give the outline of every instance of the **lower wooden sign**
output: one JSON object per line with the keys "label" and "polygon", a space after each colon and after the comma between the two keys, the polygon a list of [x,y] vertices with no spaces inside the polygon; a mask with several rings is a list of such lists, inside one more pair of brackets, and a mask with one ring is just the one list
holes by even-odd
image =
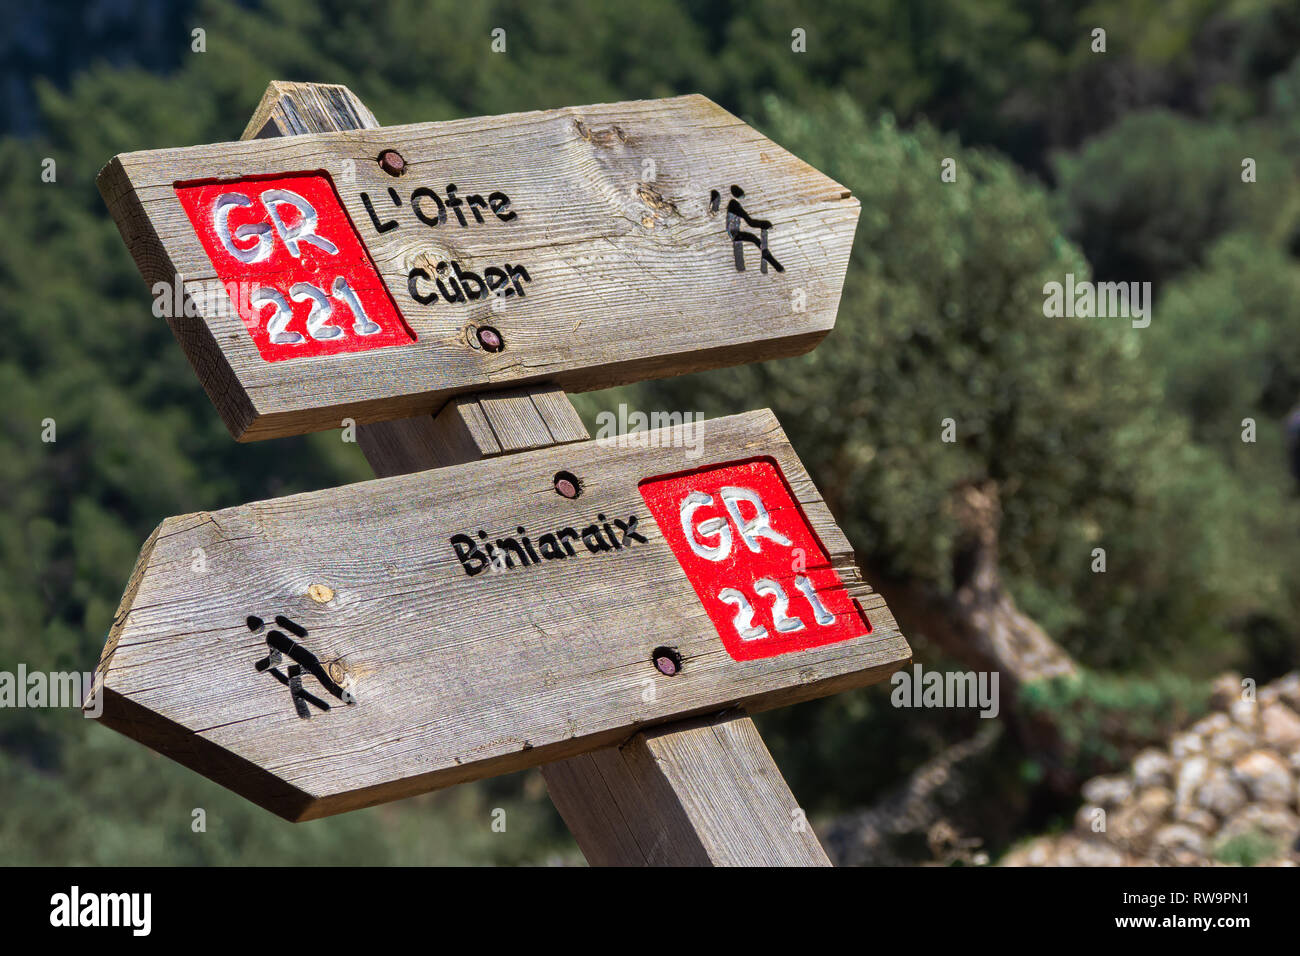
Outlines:
{"label": "lower wooden sign", "polygon": [[737,705],[759,711],[879,681],[910,660],[910,650],[884,603],[861,578],[851,551],[771,412],[761,411],[703,422],[704,440],[672,428],[620,440],[585,442],[169,519],[154,532],[141,553],[96,672],[103,721],[290,820],[316,818],[571,756],[619,742],[645,726]]}

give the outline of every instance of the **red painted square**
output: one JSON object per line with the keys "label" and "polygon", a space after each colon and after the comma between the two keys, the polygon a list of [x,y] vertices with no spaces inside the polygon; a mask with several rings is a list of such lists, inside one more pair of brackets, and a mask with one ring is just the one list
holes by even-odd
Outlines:
{"label": "red painted square", "polygon": [[850,597],[775,461],[760,458],[641,481],[640,492],[717,630],[727,651],[735,661],[753,660],[816,647],[868,634],[872,627]]}
{"label": "red painted square", "polygon": [[215,269],[217,278],[226,288],[263,359],[270,361],[362,351],[413,342],[416,338],[404,322],[328,177],[322,173],[300,173],[274,177],[175,184],[177,195]]}

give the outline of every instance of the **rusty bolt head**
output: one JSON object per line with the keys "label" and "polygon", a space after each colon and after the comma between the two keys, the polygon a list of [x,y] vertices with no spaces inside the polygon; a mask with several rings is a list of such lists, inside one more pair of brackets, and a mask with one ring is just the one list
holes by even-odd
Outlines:
{"label": "rusty bolt head", "polygon": [[484,326],[477,329],[475,334],[479,343],[484,350],[493,353],[501,351],[504,346],[503,340],[500,334],[496,329],[489,326]]}
{"label": "rusty bolt head", "polygon": [[381,169],[388,174],[395,177],[400,176],[405,172],[405,162],[402,156],[397,151],[390,149],[382,152],[378,158],[378,163]]}
{"label": "rusty bolt head", "polygon": [[673,676],[681,672],[682,666],[682,661],[679,653],[671,648],[661,646],[654,649],[652,653],[652,660],[656,669],[666,676]]}
{"label": "rusty bolt head", "polygon": [[573,474],[563,471],[556,474],[553,482],[556,492],[565,498],[574,499],[578,497],[581,492],[581,484]]}

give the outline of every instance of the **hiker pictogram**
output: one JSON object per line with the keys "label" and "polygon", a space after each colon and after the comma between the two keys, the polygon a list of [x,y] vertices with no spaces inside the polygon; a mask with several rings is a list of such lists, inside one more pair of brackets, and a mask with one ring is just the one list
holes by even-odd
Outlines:
{"label": "hiker pictogram", "polygon": [[[752,218],[739,201],[746,194],[741,187],[733,184],[730,188],[731,197],[726,208],[726,230],[732,239],[735,267],[738,272],[745,272],[745,244],[752,244],[760,249],[760,272],[766,274],[769,261],[778,273],[786,271],[771,252],[768,245],[768,231],[773,228],[771,221]],[[716,212],[720,204],[720,195],[715,189],[711,194],[711,210]],[[758,236],[741,228],[742,222],[759,231]]]}
{"label": "hiker pictogram", "polygon": [[[302,677],[304,669],[316,678],[328,693],[349,704],[355,703],[355,697],[331,678],[316,656],[298,641],[308,636],[308,631],[300,625],[284,616],[275,616],[275,624],[294,635],[298,640],[292,639],[282,631],[274,629],[267,632],[266,643],[270,653],[254,664],[257,673],[268,672],[288,688],[297,714],[301,719],[311,719],[310,704],[323,711],[330,711],[330,705],[303,688]],[[256,616],[249,616],[245,622],[251,632],[260,633],[266,626],[264,621]],[[287,667],[287,673],[280,670],[285,655],[294,662]]]}

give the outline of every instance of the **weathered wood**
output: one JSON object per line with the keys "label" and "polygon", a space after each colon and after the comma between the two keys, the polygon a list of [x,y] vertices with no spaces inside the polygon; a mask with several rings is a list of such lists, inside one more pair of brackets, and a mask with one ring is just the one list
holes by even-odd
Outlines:
{"label": "weathered wood", "polygon": [[[713,733],[702,733],[697,722],[672,723],[656,729],[652,735],[639,734],[625,744],[542,765],[548,791],[591,865],[652,865],[673,862],[694,865],[734,862],[827,866],[828,860],[812,830],[771,824],[795,801],[750,718],[734,711],[715,721],[721,724]],[[490,398],[453,399],[439,414],[359,425],[358,443],[378,477],[386,477],[589,438],[573,403],[560,387],[535,387],[491,394]],[[380,125],[347,87],[321,88],[314,84],[272,83],[242,138],[374,127]],[[723,766],[738,772],[712,775],[701,788],[690,774],[672,772],[681,764],[710,771]],[[654,752],[669,752],[680,759],[656,761]],[[766,782],[761,792],[753,781]],[[283,118],[273,123],[262,116]]]}
{"label": "weathered wood", "polygon": [[[271,81],[240,140],[378,128],[380,124],[366,105],[347,86],[283,81]],[[443,409],[448,421],[435,423],[434,417],[426,414],[357,425],[357,443],[377,477],[388,477],[476,459],[479,455],[461,456],[457,444],[459,435],[451,419],[456,415],[457,402],[453,401]]]}
{"label": "weathered wood", "polygon": [[606,748],[543,767],[549,793],[592,866],[830,866],[828,859],[751,720],[738,711],[640,732],[620,747]]}
{"label": "weathered wood", "polygon": [[[546,381],[574,391],[800,353],[813,347],[833,326],[860,206],[846,190],[700,95],[435,123],[266,139],[351,110],[364,125],[373,118],[342,88],[288,99],[269,92],[244,142],[130,153],[116,156],[100,174],[99,186],[141,271],[150,283],[174,283],[178,274],[199,315],[168,319],[221,416],[237,439],[249,440],[340,426],[345,417],[364,423],[433,412],[455,395]],[[221,281],[225,271],[204,248],[175,184],[325,172],[346,215],[414,341],[314,357],[267,360],[252,334],[267,335],[268,304],[234,306]],[[472,301],[416,300],[433,294],[440,262],[484,276],[488,267],[522,266],[529,276]],[[468,218],[462,227],[446,206],[447,220],[432,227],[419,219],[411,201],[436,222],[435,202],[449,201],[448,184],[457,184],[459,198],[508,196],[508,208],[456,207]],[[291,327],[312,347],[306,299],[299,299]],[[480,347],[476,327],[499,329],[505,347],[495,352]],[[376,159],[391,148],[406,160],[401,176],[388,175]],[[727,212],[733,199],[743,207],[748,223]],[[753,239],[733,243],[733,229]],[[765,235],[771,267],[759,247]]]}
{"label": "weathered wood", "polygon": [[[811,830],[796,825],[794,800],[750,720],[735,710],[723,716],[664,725],[624,743],[543,766],[548,788],[589,862],[609,865],[762,863],[824,866],[828,862]],[[439,415],[359,424],[357,440],[378,476],[388,476],[585,439],[588,435],[562,388],[532,387],[485,397],[452,400]],[[301,807],[310,804],[312,796],[206,738],[121,696],[115,702],[114,724],[144,742],[248,793],[272,794],[285,806]],[[379,126],[373,115],[347,87],[273,82],[244,133],[244,140]],[[124,621],[153,550],[157,532],[145,546],[116,619]],[[102,655],[101,682],[123,630],[116,626]],[[219,367],[204,382],[223,389],[239,388]],[[195,336],[202,347],[203,331],[173,322],[178,337]],[[308,594],[328,604],[336,595],[316,584]]]}
{"label": "weathered wood", "polygon": [[[883,600],[861,579],[846,542],[770,411],[708,421],[706,453],[698,458],[678,430],[636,447],[589,441],[166,520],[151,540],[127,607],[117,616],[99,671],[104,723],[142,740],[289,819],[309,819],[567,757],[621,742],[640,728],[740,704],[753,711],[783,705],[880,681],[911,657]],[[648,477],[768,456],[776,462],[833,568],[872,626],[871,634],[762,660],[733,660],[641,496],[638,482]],[[460,533],[497,539],[525,526],[533,537],[567,526],[581,528],[600,514],[636,523],[646,541],[608,552],[577,551],[572,558],[468,575],[449,541]],[[296,638],[357,700],[347,705],[306,672],[302,680],[330,710],[303,705],[311,719],[300,718],[288,688],[254,663],[268,657],[267,633],[244,627],[249,615],[271,624],[280,614],[307,631]],[[676,648],[684,667],[673,677],[655,671],[650,652],[659,644]],[[552,477],[564,469],[582,479],[583,494],[573,501],[556,493]]]}
{"label": "weathered wood", "polygon": [[544,447],[585,441],[589,436],[576,410],[560,388],[537,386],[500,393],[454,399],[435,417],[393,420],[358,427],[358,443],[377,475],[384,477]]}
{"label": "weathered wood", "polygon": [[379,124],[370,110],[350,89],[342,85],[277,81],[271,81],[240,139],[245,140],[272,138],[335,131],[378,128]]}

